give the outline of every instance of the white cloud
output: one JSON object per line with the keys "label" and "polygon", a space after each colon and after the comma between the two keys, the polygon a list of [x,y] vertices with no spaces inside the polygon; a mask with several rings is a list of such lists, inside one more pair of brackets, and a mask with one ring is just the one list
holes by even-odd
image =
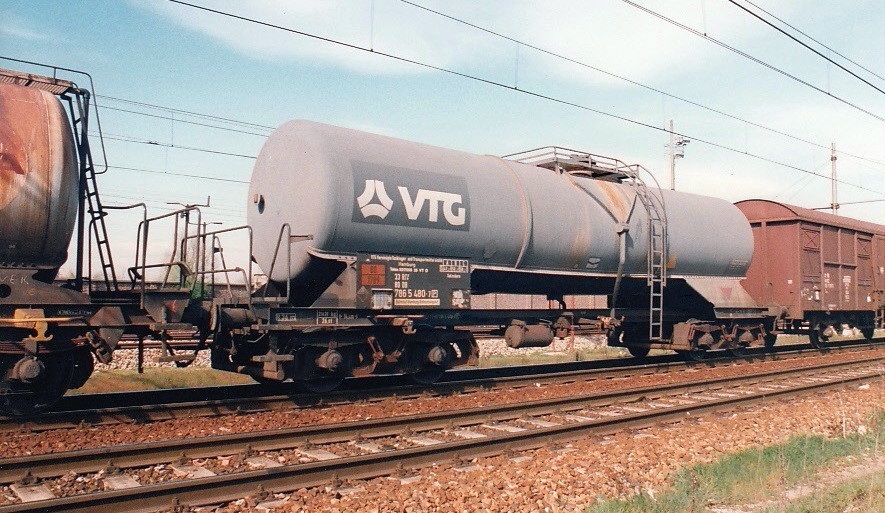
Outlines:
{"label": "white cloud", "polygon": [[25,20],[8,11],[0,11],[0,17],[3,21],[0,25],[0,35],[13,39],[29,41],[38,41],[50,39],[50,35],[44,32],[31,28],[29,23]]}
{"label": "white cloud", "polygon": [[[525,71],[532,75],[591,85],[628,86],[627,82],[574,63],[548,56],[482,31],[396,0],[253,0],[247,3],[234,0],[202,0],[198,5],[286,28],[463,72],[481,65],[486,74],[491,67],[495,79],[507,82]],[[700,69],[708,69],[714,62],[737,57],[689,33],[617,0],[510,1],[504,10],[501,3],[462,2],[415,0],[416,3],[524,42],[637,81],[658,83]],[[269,61],[296,60],[325,66],[332,65],[368,74],[416,74],[432,71],[426,68],[305,36],[165,1],[133,4],[138,7],[149,9],[189,29],[211,37],[250,58]],[[698,0],[672,0],[665,3],[653,2],[648,7],[691,27],[739,46],[763,35],[771,35],[771,30],[736,11],[729,3]],[[788,17],[801,1],[778,6],[777,13]]]}
{"label": "white cloud", "polygon": [[[346,0],[324,1],[317,0],[293,2],[282,0],[258,0],[245,3],[234,0],[219,0],[199,3],[213,9],[364,48],[369,48],[442,67],[454,67],[472,62],[480,62],[496,51],[492,42],[477,34],[469,34],[454,41],[438,18],[417,16],[414,8],[395,2],[350,1]],[[192,30],[208,35],[248,57],[267,61],[294,60],[325,66],[337,66],[367,74],[413,74],[431,71],[430,69],[287,31],[167,2],[155,2],[146,5],[152,10]],[[403,14],[412,16],[407,20],[403,19]]]}

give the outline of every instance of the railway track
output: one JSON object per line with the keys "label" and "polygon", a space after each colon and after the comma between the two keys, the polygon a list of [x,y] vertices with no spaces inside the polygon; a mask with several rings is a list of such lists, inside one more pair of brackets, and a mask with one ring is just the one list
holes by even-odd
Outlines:
{"label": "railway track", "polygon": [[[318,394],[301,393],[291,382],[275,385],[246,385],[177,390],[161,390],[127,393],[96,394],[66,397],[55,410],[27,419],[0,418],[0,433],[28,431],[33,432],[89,426],[103,426],[136,422],[153,422],[180,418],[209,417],[231,414],[242,414],[380,400],[395,396],[401,398],[462,393],[494,388],[556,383],[566,381],[610,379],[710,367],[723,364],[752,363],[779,358],[801,358],[818,356],[820,351],[807,345],[777,347],[775,352],[753,351],[739,358],[720,356],[697,362],[685,362],[675,355],[664,355],[646,359],[649,363],[635,365],[635,360],[622,358],[618,359],[511,367],[468,369],[448,372],[442,381],[430,387],[414,385],[405,376],[374,376],[349,380],[350,387],[332,393]],[[866,341],[852,341],[833,346],[832,351],[861,350],[869,345]],[[92,408],[99,403],[103,408]]]}
{"label": "railway track", "polygon": [[[531,449],[592,434],[606,434],[625,429],[645,427],[699,413],[732,409],[763,401],[865,381],[882,380],[884,358],[877,349],[848,362],[820,364],[797,369],[777,370],[747,376],[719,377],[692,382],[571,395],[547,399],[483,407],[327,425],[236,434],[4,459],[0,461],[0,483],[47,493],[66,489],[59,477],[100,472],[104,483],[123,482],[133,486],[0,507],[0,511],[152,511],[173,505],[173,498],[189,505],[216,504],[256,494],[259,484],[264,491],[279,492],[355,479],[377,477],[450,460],[459,466],[461,460]],[[158,464],[167,471],[153,483],[140,485],[137,479]]]}

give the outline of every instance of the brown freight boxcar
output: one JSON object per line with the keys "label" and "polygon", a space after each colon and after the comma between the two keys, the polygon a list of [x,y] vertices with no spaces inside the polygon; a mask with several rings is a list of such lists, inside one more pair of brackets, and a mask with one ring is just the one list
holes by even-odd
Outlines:
{"label": "brown freight boxcar", "polygon": [[754,256],[743,285],[752,297],[778,319],[776,327],[784,333],[807,334],[816,345],[833,335],[843,323],[858,328],[870,339],[875,327],[882,327],[885,304],[885,226],[767,200],[752,199],[736,203],[751,223],[754,239]]}

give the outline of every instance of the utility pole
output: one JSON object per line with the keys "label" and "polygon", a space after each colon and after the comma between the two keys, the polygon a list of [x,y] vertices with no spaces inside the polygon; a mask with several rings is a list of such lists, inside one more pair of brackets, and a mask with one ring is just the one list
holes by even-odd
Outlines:
{"label": "utility pole", "polygon": [[839,207],[837,199],[837,182],[836,159],[837,161],[835,142],[833,142],[831,146],[831,194],[832,198],[831,205],[831,210],[832,214],[836,214]]}
{"label": "utility pole", "polygon": [[684,148],[690,141],[690,140],[674,133],[674,124],[671,118],[668,123],[669,142],[667,146],[669,155],[670,167],[670,189],[675,191],[675,162],[677,158],[684,158]]}

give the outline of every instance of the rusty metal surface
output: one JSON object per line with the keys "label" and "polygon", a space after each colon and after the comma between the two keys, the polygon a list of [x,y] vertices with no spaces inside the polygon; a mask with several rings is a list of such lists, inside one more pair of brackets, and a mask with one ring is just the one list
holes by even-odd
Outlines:
{"label": "rusty metal surface", "polygon": [[751,223],[754,236],[754,257],[743,284],[749,293],[762,305],[782,309],[789,318],[804,318],[807,311],[868,311],[880,308],[885,300],[885,226],[766,200],[747,200],[736,203]]}
{"label": "rusty metal surface", "polygon": [[755,199],[747,199],[734,204],[744,212],[750,222],[763,221],[771,222],[782,221],[803,221],[821,225],[844,228],[861,232],[885,236],[885,225],[869,222],[809,209],[769,200]]}
{"label": "rusty metal surface", "polygon": [[22,72],[0,68],[0,84],[4,83],[35,88],[47,91],[53,94],[61,94],[68,91],[75,86],[72,82],[65,80]]}
{"label": "rusty metal surface", "polygon": [[0,192],[0,266],[16,266],[46,268],[57,267],[63,263],[76,219],[78,186],[78,171],[73,140],[67,116],[60,102],[51,93],[38,89],[0,83]]}

